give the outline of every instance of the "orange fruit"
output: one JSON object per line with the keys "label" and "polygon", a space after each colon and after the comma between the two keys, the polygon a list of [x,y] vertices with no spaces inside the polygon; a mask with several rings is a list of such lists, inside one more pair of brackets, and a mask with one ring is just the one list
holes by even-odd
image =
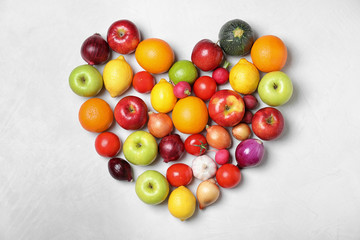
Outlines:
{"label": "orange fruit", "polygon": [[203,100],[194,96],[190,96],[179,100],[175,105],[173,109],[172,116],[173,123],[176,129],[183,133],[188,134],[193,134],[201,132],[206,126],[208,122],[208,112],[207,107]]}
{"label": "orange fruit", "polygon": [[175,59],[175,55],[172,49],[169,44],[165,41],[160,39],[154,38],[150,38],[144,40],[139,43],[136,49],[135,53],[135,57],[139,65],[145,70],[153,74],[158,74],[163,73],[169,70],[173,63]]}
{"label": "orange fruit", "polygon": [[253,63],[260,71],[265,72],[277,71],[281,70],[284,66],[286,62],[287,58],[287,49],[285,45],[281,39],[275,36],[271,35],[266,35],[257,39],[254,43],[251,49],[251,56]]}
{"label": "orange fruit", "polygon": [[108,129],[112,125],[113,119],[113,112],[111,108],[107,102],[99,98],[91,98],[86,101],[81,105],[78,116],[80,123],[85,130],[92,132],[98,132],[96,133],[102,132]]}

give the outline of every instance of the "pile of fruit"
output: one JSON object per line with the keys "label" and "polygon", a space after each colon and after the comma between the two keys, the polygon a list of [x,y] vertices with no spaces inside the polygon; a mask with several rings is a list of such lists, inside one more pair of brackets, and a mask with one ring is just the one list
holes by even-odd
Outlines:
{"label": "pile of fruit", "polygon": [[[83,42],[81,49],[81,57],[88,63],[77,67],[69,75],[69,85],[76,95],[90,98],[81,105],[79,112],[79,120],[82,127],[88,131],[98,133],[95,140],[95,149],[99,155],[109,158],[108,167],[111,176],[118,180],[133,181],[132,168],[136,165],[146,166],[152,164],[159,154],[165,163],[178,161],[169,165],[165,175],[153,169],[148,169],[136,178],[135,191],[140,200],[148,204],[158,204],[168,199],[168,209],[172,215],[182,220],[186,220],[192,216],[198,203],[200,210],[214,203],[219,197],[221,188],[235,188],[241,180],[241,169],[256,166],[262,162],[265,150],[263,142],[279,138],[284,128],[284,119],[282,113],[275,107],[286,103],[292,97],[293,86],[289,77],[282,71],[287,59],[287,48],[281,39],[272,35],[266,35],[255,39],[253,31],[249,24],[239,19],[234,19],[224,24],[220,30],[217,44],[207,39],[200,40],[194,47],[190,59],[175,61],[175,54],[170,45],[162,39],[152,38],[141,40],[139,31],[135,24],[128,20],[118,20],[108,28],[107,41],[98,34],[92,35]],[[108,130],[115,123],[124,129],[132,131],[122,145],[119,136]],[[104,86],[111,97],[119,99],[114,109],[104,100],[95,96],[101,91]],[[125,59],[129,54],[134,54],[137,62],[143,70],[134,74],[133,69]],[[124,94],[131,87],[141,94],[150,94],[150,103],[137,96]],[[225,56],[240,56],[239,62],[230,68]],[[194,195],[187,186],[193,182],[193,177],[201,181]],[[187,164],[180,161],[184,154],[194,155],[193,161]],[[261,100],[267,106],[252,113],[260,104],[254,94],[256,90]],[[240,141],[234,153],[229,151],[234,138]],[[169,80],[163,78],[157,82],[154,75],[168,73]],[[228,83],[232,88],[219,90],[219,86]],[[110,59],[111,51],[121,54],[115,59]],[[102,75],[94,65],[103,65],[104,69]],[[208,151],[216,151],[214,160],[209,156]],[[229,161],[231,154],[236,160],[236,165]],[[122,148],[124,159],[117,157]],[[243,57],[250,54],[252,62]],[[148,111],[148,103],[154,110]]]}

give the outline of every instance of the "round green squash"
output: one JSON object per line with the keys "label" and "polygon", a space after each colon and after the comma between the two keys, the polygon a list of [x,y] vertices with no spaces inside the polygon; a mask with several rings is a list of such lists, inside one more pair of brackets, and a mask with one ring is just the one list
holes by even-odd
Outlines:
{"label": "round green squash", "polygon": [[242,20],[238,19],[234,19],[227,22],[221,27],[219,34],[219,44],[225,53],[232,56],[241,56],[245,55],[250,52],[250,50],[254,42],[255,38],[252,29],[249,24]]}

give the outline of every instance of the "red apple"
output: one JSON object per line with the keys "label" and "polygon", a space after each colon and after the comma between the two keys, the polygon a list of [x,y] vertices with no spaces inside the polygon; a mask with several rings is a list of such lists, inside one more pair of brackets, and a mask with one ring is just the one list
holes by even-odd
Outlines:
{"label": "red apple", "polygon": [[257,111],[254,115],[252,119],[252,129],[255,135],[261,139],[264,140],[271,140],[276,138],[280,136],[283,130],[285,124],[283,116],[280,111],[275,108],[271,107],[266,107]]}
{"label": "red apple", "polygon": [[211,71],[218,67],[222,61],[223,57],[223,52],[220,46],[208,39],[203,39],[197,43],[193,49],[191,57],[192,62],[200,69],[203,71]]}
{"label": "red apple", "polygon": [[117,122],[121,127],[127,130],[135,130],[139,129],[143,127],[147,121],[148,117],[148,109],[146,103],[140,98],[136,96],[126,96],[119,101],[115,107],[114,111],[114,115]]}
{"label": "red apple", "polygon": [[115,22],[109,27],[107,34],[107,41],[111,49],[118,53],[123,54],[129,54],[135,51],[135,50],[141,39],[140,33],[138,29],[134,23],[128,20],[119,20]]}
{"label": "red apple", "polygon": [[239,123],[242,119],[244,115],[245,111],[245,107],[244,102],[240,94],[232,90],[221,90],[216,92],[211,98],[208,105],[209,115],[218,125],[225,127],[230,127],[234,126]]}

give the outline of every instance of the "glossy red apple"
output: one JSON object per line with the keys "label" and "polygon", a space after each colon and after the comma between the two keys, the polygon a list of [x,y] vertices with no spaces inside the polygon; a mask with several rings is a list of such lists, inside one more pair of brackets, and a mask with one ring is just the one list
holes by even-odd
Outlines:
{"label": "glossy red apple", "polygon": [[284,128],[285,123],[284,120],[283,116],[279,110],[275,108],[271,107],[266,107],[259,110],[253,115],[252,122],[252,129],[255,135],[261,139],[264,140],[270,140],[275,139],[280,136]]}
{"label": "glossy red apple", "polygon": [[193,49],[191,57],[192,62],[200,69],[203,71],[211,71],[215,69],[219,66],[222,61],[224,55],[222,50],[220,46],[208,39],[203,39],[197,43]]}
{"label": "glossy red apple", "polygon": [[126,96],[119,101],[115,107],[114,111],[114,115],[117,122],[121,127],[127,130],[136,130],[142,128],[146,124],[148,117],[148,109],[146,103],[140,98],[136,96]]}
{"label": "glossy red apple", "polygon": [[129,54],[135,51],[135,50],[141,39],[140,33],[136,25],[132,22],[128,20],[119,20],[115,22],[109,27],[107,34],[107,41],[111,49],[116,52],[122,54]]}
{"label": "glossy red apple", "polygon": [[244,102],[240,94],[232,90],[221,90],[216,92],[211,98],[208,105],[209,115],[218,125],[225,127],[230,127],[234,126],[239,123],[242,119],[244,115],[245,111],[245,107]]}

